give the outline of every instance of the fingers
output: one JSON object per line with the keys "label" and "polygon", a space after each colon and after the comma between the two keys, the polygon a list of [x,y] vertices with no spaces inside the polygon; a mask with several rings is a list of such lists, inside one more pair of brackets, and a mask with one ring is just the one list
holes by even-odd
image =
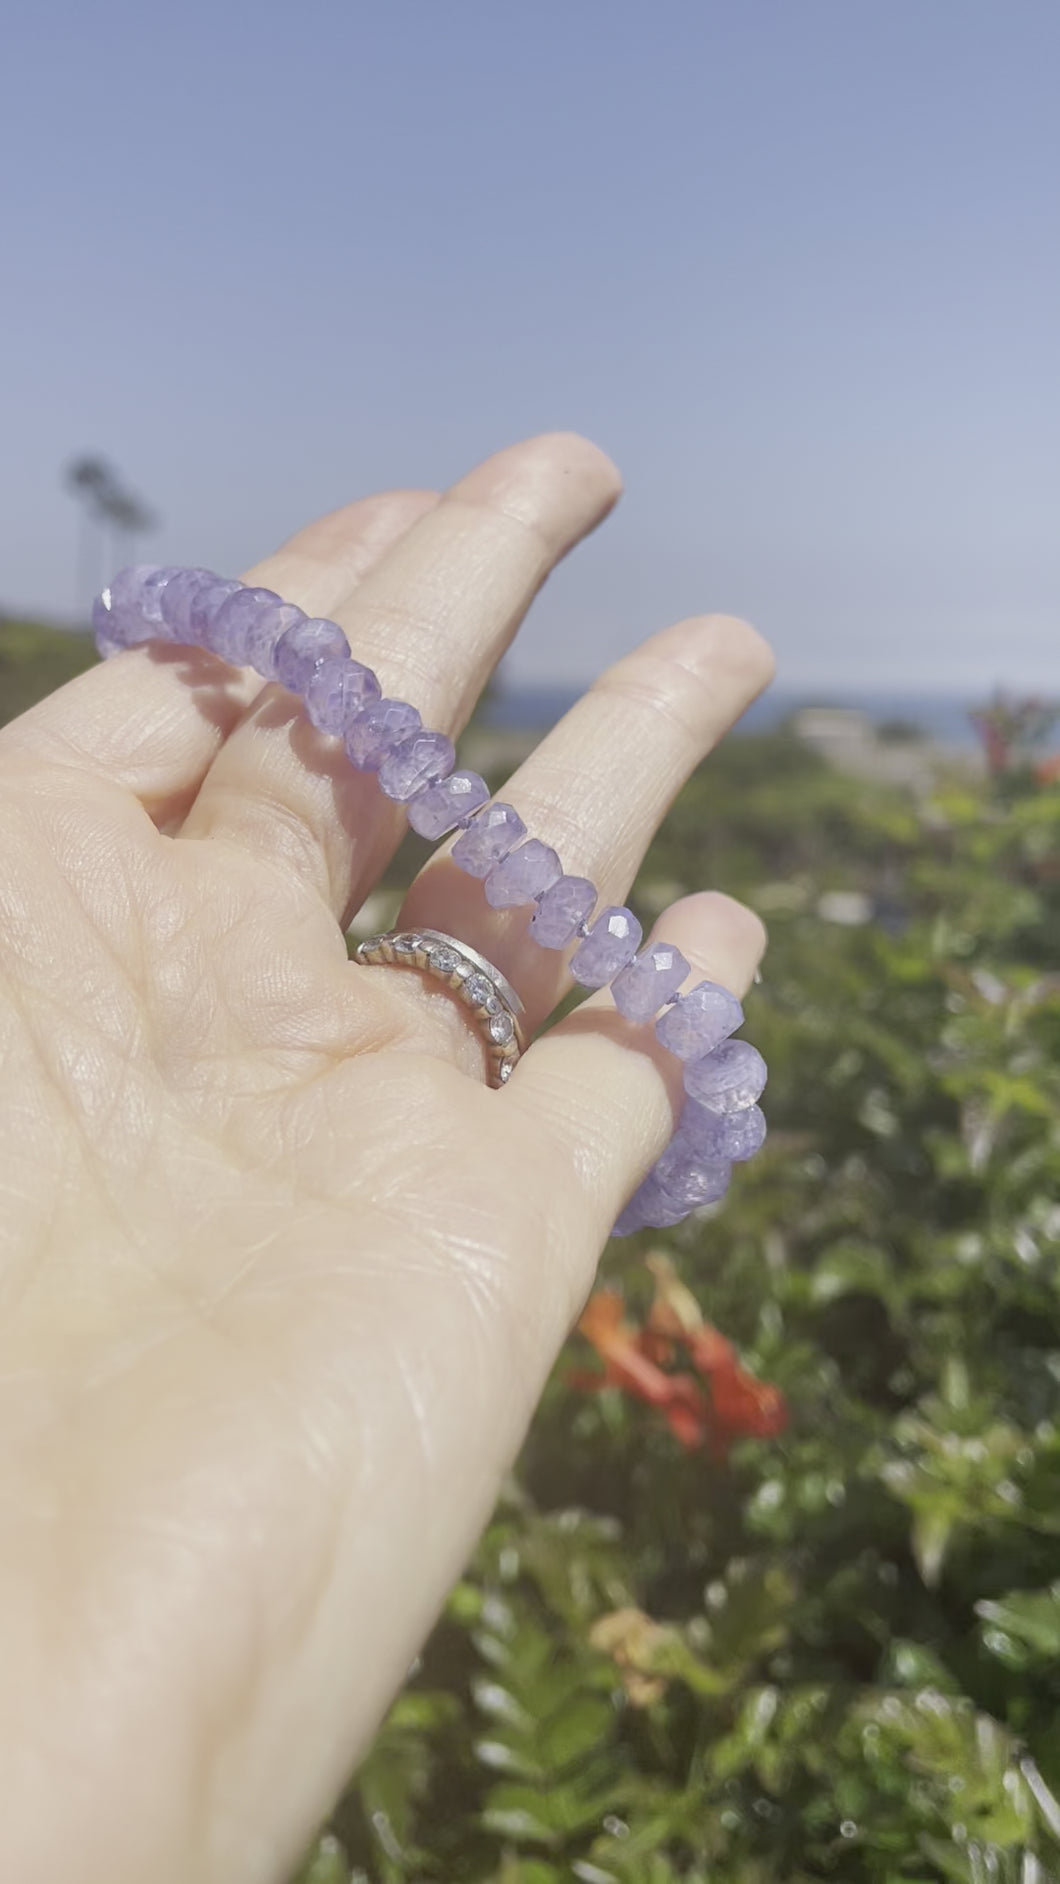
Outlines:
{"label": "fingers", "polygon": [[294,601],[309,615],[331,616],[402,536],[440,503],[438,492],[408,489],[377,494],[356,501],[322,517],[297,532],[279,550],[256,565],[242,578],[248,585],[266,587]]}
{"label": "fingers", "polygon": [[[682,1102],[681,1063],[658,1043],[651,1022],[637,1026],[624,1019],[605,990],[597,993],[533,1044],[516,1068],[504,1094],[536,1136],[544,1132],[552,1142],[557,1174],[582,1201],[582,1225],[596,1248],[607,1235],[621,1209],[671,1136]],[[751,984],[767,943],[762,923],[750,909],[723,895],[704,891],[671,905],[653,929],[653,938],[675,944],[690,963],[693,982],[708,978],[742,998]]]}
{"label": "fingers", "polygon": [[[531,834],[557,849],[566,873],[589,878],[599,891],[598,908],[623,901],[662,816],[687,777],[773,676],[773,658],[765,642],[749,625],[729,617],[705,616],[663,630],[604,673],[516,773],[499,796],[516,808]],[[528,932],[529,909],[492,910],[478,884],[468,879],[446,855],[432,858],[414,883],[399,920],[401,926],[421,925],[459,936],[495,963],[521,995],[531,1029],[540,1025],[570,985],[567,963],[572,950],[541,949]]]}
{"label": "fingers", "polygon": [[[618,475],[602,453],[582,439],[553,434],[501,452],[456,484],[437,507],[421,518],[333,615],[344,626],[355,656],[376,670],[386,695],[411,700],[428,726],[453,734],[459,730],[538,588],[557,561],[607,514],[618,493]],[[218,754],[183,829],[186,836],[230,839],[313,883],[341,917],[380,870],[404,829],[404,815],[380,794],[374,776],[355,772],[337,741],[315,732],[291,695],[270,688]]]}
{"label": "fingers", "polygon": [[[235,670],[204,650],[153,643],[124,651],[60,688],[0,732],[0,764],[67,766],[94,774],[139,797],[157,824],[164,826],[181,818],[212,760],[263,684],[251,670]],[[310,525],[246,578],[298,595],[303,604],[324,611],[335,608],[387,549],[438,500],[433,492],[392,492],[356,502]]]}

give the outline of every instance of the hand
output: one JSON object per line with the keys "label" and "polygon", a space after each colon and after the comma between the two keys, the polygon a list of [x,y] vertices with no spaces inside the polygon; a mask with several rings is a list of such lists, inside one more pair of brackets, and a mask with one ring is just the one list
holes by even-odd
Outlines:
{"label": "hand", "polygon": [[[600,996],[542,1036],[501,1093],[485,1088],[480,1040],[453,999],[409,972],[349,965],[341,929],[376,880],[404,829],[402,814],[304,719],[293,696],[198,650],[147,646],[93,669],[0,732],[0,1774],[0,1873],[14,1884],[282,1884],[370,1737],[484,1522],[617,1212],[671,1132],[675,1069]],[[248,577],[345,626],[353,650],[434,726],[457,733],[546,573],[615,503],[617,475],[594,447],[561,435],[499,453],[441,497],[408,491],[361,501],[305,529]],[[531,829],[620,902],[673,792],[770,676],[770,655],[752,629],[709,616],[668,628],[611,668],[532,754],[505,789]],[[459,934],[499,966],[540,1028],[568,984],[563,959],[525,940],[526,912],[494,913],[441,851],[412,884],[401,918]],[[658,926],[699,970],[742,993],[763,946],[757,918],[717,894],[678,902]]]}

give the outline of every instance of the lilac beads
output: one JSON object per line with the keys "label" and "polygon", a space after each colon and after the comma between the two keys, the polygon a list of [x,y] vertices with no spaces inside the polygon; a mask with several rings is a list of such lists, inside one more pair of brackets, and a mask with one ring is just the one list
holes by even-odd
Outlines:
{"label": "lilac beads", "polygon": [[110,652],[146,639],[151,632],[144,622],[141,609],[142,594],[146,578],[154,572],[154,566],[139,566],[122,569],[93,606],[92,619],[100,651],[104,652],[102,635]]}
{"label": "lilac beads", "polygon": [[697,1102],[688,1100],[683,1108],[676,1137],[691,1149],[699,1161],[724,1160],[735,1163],[750,1158],[760,1147],[766,1137],[766,1123],[759,1106],[752,1105],[738,1112],[723,1115],[706,1109]]}
{"label": "lilac beads", "polygon": [[126,568],[120,571],[108,589],[110,624],[107,638],[117,646],[133,645],[149,638],[157,629],[150,626],[145,619],[143,608],[148,582],[160,573],[158,566],[145,565]]}
{"label": "lilac beads", "polygon": [[452,741],[442,733],[421,730],[392,749],[384,758],[379,768],[379,785],[385,795],[402,803],[413,797],[423,788],[448,774],[455,764],[455,751]]}
{"label": "lilac beads", "polygon": [[693,1152],[679,1131],[656,1162],[651,1174],[673,1205],[683,1204],[685,1211],[718,1201],[728,1189],[731,1175],[731,1163],[725,1158],[709,1158],[697,1150]]}
{"label": "lilac beads", "polygon": [[642,930],[639,922],[627,908],[610,906],[602,912],[571,959],[570,972],[575,979],[586,987],[595,988],[604,986],[633,959],[641,940]]}
{"label": "lilac beads", "polygon": [[689,1096],[714,1113],[729,1114],[745,1110],[757,1100],[766,1085],[767,1071],[762,1055],[748,1041],[728,1039],[707,1056],[685,1063],[684,1086]]}
{"label": "lilac beads", "polygon": [[208,571],[197,569],[180,570],[161,589],[159,601],[162,622],[169,638],[176,642],[189,644],[195,641],[192,626],[192,610],[198,593],[212,584],[214,579]]}
{"label": "lilac beads", "polygon": [[475,817],[470,827],[454,845],[451,859],[466,873],[477,878],[485,878],[496,863],[507,856],[526,834],[526,826],[510,805],[497,801],[490,804]]}
{"label": "lilac beads", "polygon": [[259,617],[270,605],[281,605],[279,596],[263,588],[247,588],[241,586],[224,601],[214,616],[208,630],[208,645],[222,658],[237,667],[248,663],[248,637]]}
{"label": "lilac beads", "polygon": [[416,708],[405,702],[382,697],[370,704],[354,717],[347,727],[344,738],[347,755],[358,769],[377,771],[389,753],[423,726]]}
{"label": "lilac beads", "polygon": [[648,1227],[669,1227],[682,1221],[691,1211],[719,1201],[728,1188],[732,1168],[728,1160],[700,1156],[683,1141],[679,1132],[644,1179],[615,1224],[613,1234],[623,1236]]}
{"label": "lilac beads", "polygon": [[652,1018],[664,1004],[671,1001],[690,972],[688,963],[678,950],[671,945],[656,942],[620,971],[613,983],[611,991],[617,1007],[630,1021],[642,1023]]}
{"label": "lilac beads", "polygon": [[325,618],[303,618],[283,631],[276,644],[274,659],[276,679],[291,692],[303,693],[317,668],[324,660],[349,657],[349,646],[345,634],[337,624]]}
{"label": "lilac beads", "polygon": [[486,803],[490,796],[488,787],[479,774],[467,770],[452,771],[448,777],[427,786],[412,797],[407,806],[408,823],[419,835],[427,839],[436,840],[446,835],[458,824]]}
{"label": "lilac beads", "polygon": [[561,877],[562,869],[557,853],[539,839],[531,838],[493,865],[485,879],[485,895],[492,908],[502,908],[531,903]]}
{"label": "lilac beads", "polygon": [[589,879],[564,874],[539,896],[536,910],[529,926],[529,933],[540,946],[552,949],[563,948],[571,941],[594,908],[597,898],[596,888]]}
{"label": "lilac beads", "polygon": [[624,1236],[649,1227],[667,1227],[678,1224],[688,1213],[687,1206],[671,1204],[654,1174],[650,1171],[613,1226],[612,1235]]}
{"label": "lilac beads", "polygon": [[352,658],[334,657],[323,661],[315,668],[305,691],[305,704],[308,717],[319,730],[335,735],[342,735],[356,714],[381,695],[380,683],[371,669]]}
{"label": "lilac beads", "polygon": [[282,602],[275,602],[264,606],[256,613],[246,633],[244,647],[246,664],[267,680],[274,681],[278,678],[275,664],[277,647],[282,637],[289,629],[305,619],[303,611],[295,605]]}
{"label": "lilac beads", "polygon": [[242,585],[234,580],[223,580],[215,577],[196,587],[188,612],[188,635],[192,643],[207,647],[211,646],[211,635],[215,618],[229,597],[241,589]]}
{"label": "lilac beads", "polygon": [[662,1045],[681,1059],[698,1058],[709,1052],[743,1023],[743,1010],[738,1000],[720,985],[704,981],[689,991],[656,1022],[656,1035]]}
{"label": "lilac beads", "polygon": [[165,586],[173,579],[184,572],[174,566],[161,566],[149,571],[144,578],[139,598],[139,611],[148,633],[153,638],[168,638],[162,619],[161,600]]}

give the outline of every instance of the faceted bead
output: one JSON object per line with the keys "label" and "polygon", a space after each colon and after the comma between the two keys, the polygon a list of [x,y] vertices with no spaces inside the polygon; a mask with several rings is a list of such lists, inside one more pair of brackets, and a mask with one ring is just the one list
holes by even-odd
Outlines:
{"label": "faceted bead", "polygon": [[191,623],[191,611],[198,593],[218,579],[210,572],[202,569],[183,569],[165,584],[160,593],[160,607],[162,622],[170,639],[178,643],[190,643],[193,639]]}
{"label": "faceted bead", "polygon": [[672,999],[690,971],[688,963],[676,948],[664,943],[655,943],[622,970],[612,983],[611,992],[617,1007],[631,1021],[640,1023],[651,1019],[666,1002]]}
{"label": "faceted bead", "polygon": [[245,586],[233,579],[213,578],[210,582],[198,587],[195,591],[188,614],[190,641],[202,646],[210,646],[210,635],[214,619],[228,598]]}
{"label": "faceted bead", "polygon": [[306,619],[302,610],[294,604],[277,601],[270,606],[263,606],[254,616],[244,638],[244,662],[266,680],[273,681],[277,680],[276,663],[276,652],[279,641],[288,630]]}
{"label": "faceted bead", "polygon": [[379,786],[386,796],[404,803],[423,788],[450,773],[455,762],[455,751],[452,741],[440,732],[424,730],[415,733],[389,752],[379,767]]}
{"label": "faceted bead", "polygon": [[740,1003],[729,991],[716,984],[704,980],[684,995],[657,1020],[655,1030],[661,1044],[682,1059],[699,1057],[709,1052],[742,1024],[744,1016]]}
{"label": "faceted bead", "polygon": [[384,697],[371,703],[353,718],[347,726],[344,738],[345,749],[352,763],[360,770],[378,770],[390,751],[420,729],[422,724],[419,712],[409,703]]}
{"label": "faceted bead", "polygon": [[685,1063],[684,1084],[686,1092],[709,1110],[718,1114],[736,1113],[749,1107],[758,1099],[767,1082],[767,1069],[763,1057],[749,1041],[729,1039],[709,1054]]}
{"label": "faceted bead", "polygon": [[670,1176],[664,1177],[662,1173],[657,1173],[659,1184],[667,1203],[674,1208],[681,1208],[685,1213],[719,1201],[727,1192],[731,1179],[731,1163],[723,1158],[687,1166]]}
{"label": "faceted bead", "polygon": [[621,1235],[648,1227],[670,1227],[682,1221],[690,1207],[675,1206],[670,1201],[651,1170],[632,1197],[616,1223],[613,1233]]}
{"label": "faceted bead", "polygon": [[240,586],[220,607],[209,625],[207,645],[222,658],[236,666],[248,665],[248,637],[260,614],[281,602],[274,592],[265,589]]}
{"label": "faceted bead", "polygon": [[683,1204],[686,1211],[719,1200],[728,1189],[732,1167],[726,1159],[709,1159],[705,1153],[678,1133],[666,1148],[652,1169],[652,1174],[669,1201],[675,1206]]}
{"label": "faceted bead", "polygon": [[701,1160],[745,1161],[755,1154],[766,1138],[766,1121],[759,1107],[755,1104],[733,1113],[719,1114],[689,1099],[683,1108],[675,1144],[679,1141]]}
{"label": "faceted bead", "polygon": [[[150,638],[153,630],[143,615],[146,586],[149,580],[161,572],[158,565],[127,566],[118,572],[105,594],[109,595],[110,637],[113,642],[126,647]],[[167,576],[176,572],[166,571]]]}
{"label": "faceted bead", "polygon": [[487,802],[489,798],[489,788],[479,774],[466,770],[459,770],[421,790],[408,802],[408,822],[421,837],[434,840],[446,835],[461,819]]}
{"label": "faceted bead", "polygon": [[166,631],[162,620],[161,600],[164,589],[171,580],[184,573],[180,568],[173,566],[164,566],[153,569],[144,579],[139,599],[139,607],[142,618],[149,627],[150,638],[166,638]]}
{"label": "faceted bead", "polygon": [[641,940],[642,928],[636,917],[625,907],[609,907],[602,912],[571,959],[570,970],[573,977],[584,986],[595,988],[604,986],[633,959]]}
{"label": "faceted bead", "polygon": [[476,878],[485,878],[496,863],[505,858],[526,835],[526,825],[510,805],[497,801],[490,804],[476,816],[470,827],[455,843],[451,854],[453,862],[466,873]]}
{"label": "faceted bead", "polygon": [[540,946],[552,949],[562,948],[570,942],[595,905],[598,891],[589,879],[564,874],[541,895],[537,909],[529,925],[529,933]]}
{"label": "faceted bead", "polygon": [[305,692],[305,706],[310,722],[323,732],[340,736],[356,714],[382,694],[378,679],[368,667],[350,657],[337,657],[322,661],[313,672]]}
{"label": "faceted bead", "polygon": [[347,637],[337,623],[325,618],[303,618],[284,631],[275,644],[274,660],[276,679],[292,693],[303,694],[317,667],[325,660],[350,657]]}
{"label": "faceted bead", "polygon": [[562,867],[556,851],[537,838],[530,838],[494,865],[486,876],[484,885],[487,901],[495,908],[512,907],[532,902],[562,876]]}

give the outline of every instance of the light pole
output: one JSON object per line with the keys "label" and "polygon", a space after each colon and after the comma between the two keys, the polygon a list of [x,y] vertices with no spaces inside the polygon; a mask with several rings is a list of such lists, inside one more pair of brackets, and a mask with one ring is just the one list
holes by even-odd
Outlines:
{"label": "light pole", "polygon": [[108,573],[107,565],[113,562],[114,567],[131,558],[132,538],[157,527],[159,518],[123,484],[118,475],[104,458],[87,454],[72,461],[63,474],[66,487],[82,506],[77,552],[76,603],[79,614],[87,611],[88,602]]}

